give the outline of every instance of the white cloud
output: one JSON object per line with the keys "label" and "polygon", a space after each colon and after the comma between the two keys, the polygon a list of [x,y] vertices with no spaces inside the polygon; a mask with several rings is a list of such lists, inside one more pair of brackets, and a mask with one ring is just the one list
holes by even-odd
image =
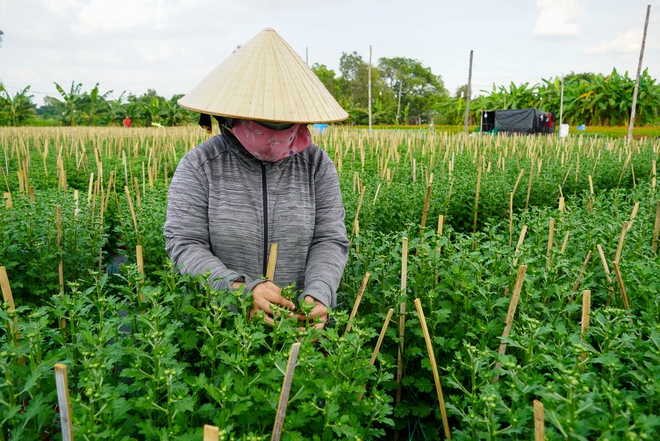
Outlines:
{"label": "white cloud", "polygon": [[142,59],[149,62],[167,60],[169,57],[169,49],[168,45],[166,41],[143,40],[136,43],[135,45],[137,52],[141,55]]}
{"label": "white cloud", "polygon": [[568,38],[577,36],[581,34],[581,30],[578,24],[570,21],[584,12],[583,0],[537,0],[537,6],[540,10],[539,17],[533,32],[535,36],[543,38]]}
{"label": "white cloud", "polygon": [[165,6],[163,0],[93,0],[82,9],[79,14],[79,25],[74,27],[77,31],[88,34],[98,31],[113,31],[144,26],[148,28],[157,28],[163,25],[167,17]]}
{"label": "white cloud", "polygon": [[638,28],[632,29],[623,34],[619,34],[616,38],[611,41],[602,41],[596,45],[588,48],[583,52],[586,54],[594,54],[598,55],[609,54],[630,54],[639,53],[641,45],[642,35],[642,30]]}
{"label": "white cloud", "polygon": [[63,17],[67,15],[67,13],[73,9],[80,9],[81,5],[78,1],[74,0],[43,0],[43,4],[45,8],[58,15]]}

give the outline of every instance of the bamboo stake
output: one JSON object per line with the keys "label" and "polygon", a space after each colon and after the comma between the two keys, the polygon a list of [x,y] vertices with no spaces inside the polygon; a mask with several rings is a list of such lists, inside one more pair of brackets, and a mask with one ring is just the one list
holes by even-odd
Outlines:
{"label": "bamboo stake", "polygon": [[74,441],[71,406],[70,402],[67,375],[67,366],[56,362],[54,367],[58,401],[60,416],[62,441]]}
{"label": "bamboo stake", "polygon": [[[59,205],[56,206],[57,228],[57,246],[60,253],[62,252],[62,229],[61,206]],[[60,257],[58,269],[60,289],[60,293],[63,297],[64,291],[64,286],[63,263],[63,259],[61,253]]]}
{"label": "bamboo stake", "polygon": [[530,169],[530,175],[528,185],[527,195],[526,198],[525,209],[528,209],[531,193],[533,179],[534,173],[534,162],[532,159]]}
{"label": "bamboo stake", "polygon": [[512,265],[514,267],[516,267],[518,262],[520,249],[525,238],[526,233],[528,228],[527,225],[523,225],[517,244],[514,254],[514,259]]}
{"label": "bamboo stake", "polygon": [[652,181],[651,186],[654,190],[656,188],[657,184],[657,169],[656,160],[653,160],[652,163]]}
{"label": "bamboo stake", "polygon": [[[390,308],[387,315],[383,325],[369,363],[369,366],[373,366],[378,354],[386,333],[389,324],[394,311],[394,309]],[[360,402],[364,393],[361,391],[358,396],[357,401]]]}
{"label": "bamboo stake", "polygon": [[128,186],[124,186],[125,192],[131,213],[135,231],[138,233],[138,225],[137,220],[134,209],[131,195]]}
{"label": "bamboo stake", "polygon": [[632,228],[632,224],[637,214],[640,204],[639,202],[635,202],[630,218],[627,229],[628,231]]}
{"label": "bamboo stake", "polygon": [[358,217],[359,215],[363,200],[366,189],[366,185],[362,190],[360,194],[360,197],[358,203],[354,220],[354,234],[357,234]]}
{"label": "bamboo stake", "polygon": [[370,273],[366,272],[357,296],[354,303],[353,308],[350,315],[349,320],[344,333],[344,338],[350,330],[354,319],[356,314],[367,284],[370,277]]}
{"label": "bamboo stake", "polygon": [[424,234],[423,233],[426,223],[428,212],[431,193],[432,186],[428,184],[427,188],[424,205],[422,217],[420,230],[420,234]]}
{"label": "bamboo stake", "polygon": [[591,290],[585,290],[582,292],[583,298],[582,310],[581,329],[581,336],[583,340],[588,328],[590,319],[591,294]]}
{"label": "bamboo stake", "polygon": [[143,249],[142,245],[136,245],[136,257],[137,269],[139,273],[144,274],[145,274],[144,270]]}
{"label": "bamboo stake", "polygon": [[561,254],[564,254],[565,250],[567,246],[568,240],[570,235],[570,231],[567,231],[560,251]]}
{"label": "bamboo stake", "polygon": [[573,291],[577,291],[581,282],[584,272],[592,255],[592,251],[590,250],[589,250],[581,268],[577,279],[573,287]]}
{"label": "bamboo stake", "polygon": [[[9,281],[5,266],[0,266],[0,289],[2,292],[4,302],[9,304],[9,308],[8,311],[15,311],[15,305]],[[9,322],[10,334],[14,335],[14,340],[17,340],[18,336],[14,327],[13,323]],[[14,317],[14,322],[17,322],[18,317]]]}
{"label": "bamboo stake", "polygon": [[618,263],[618,261],[614,261],[613,263],[614,270],[619,288],[620,290],[625,310],[626,309],[631,309],[629,304],[625,287],[622,278]]}
{"label": "bamboo stake", "polygon": [[269,256],[267,265],[266,278],[271,281],[275,280],[274,279],[278,252],[278,244],[274,243],[270,247]]}
{"label": "bamboo stake", "polygon": [[13,207],[13,203],[11,193],[9,192],[4,192],[3,195],[5,199],[5,207],[6,209],[10,209]]}
{"label": "bamboo stake", "polygon": [[[482,173],[482,168],[480,165],[478,168],[477,182],[476,187],[476,192],[474,209],[473,232],[473,234],[476,234],[477,221],[478,213],[478,206],[480,189]],[[474,248],[475,243],[473,241],[473,250]]]}
{"label": "bamboo stake", "polygon": [[379,191],[381,187],[381,183],[379,181],[379,183],[376,190],[374,198],[372,202],[372,206],[374,206],[376,203],[377,198],[379,193]]}
{"label": "bamboo stake", "polygon": [[402,360],[404,348],[405,315],[406,309],[405,297],[407,289],[407,268],[408,246],[408,240],[405,236],[402,240],[402,258],[401,281],[401,294],[405,299],[399,304],[399,337],[400,341],[398,347],[397,370],[397,374],[396,379],[397,383],[396,396],[396,403],[401,402],[401,382],[403,374],[403,360]]}
{"label": "bamboo stake", "polygon": [[[527,265],[521,265],[518,270],[513,292],[510,301],[506,317],[505,318],[505,327],[502,334],[502,338],[498,350],[498,355],[504,355],[508,344],[503,340],[510,335],[511,327],[521,292],[527,268]],[[502,364],[499,360],[494,367],[497,369],[501,369]],[[499,379],[499,374],[497,374],[492,383],[498,383]]]}
{"label": "bamboo stake", "polygon": [[219,428],[215,426],[208,425],[204,425],[203,434],[203,441],[218,441],[219,437]]}
{"label": "bamboo stake", "polygon": [[652,247],[653,251],[657,256],[658,248],[658,238],[660,234],[660,199],[657,204],[656,212],[656,216],[655,220],[653,237],[652,242]]}
{"label": "bamboo stake", "polygon": [[615,257],[614,261],[619,262],[623,246],[626,233],[628,230],[628,222],[624,220],[619,240]]}
{"label": "bamboo stake", "polygon": [[543,403],[537,400],[533,400],[534,416],[534,423],[535,437],[535,441],[545,441],[545,431],[544,412],[544,408]]}
{"label": "bamboo stake", "polygon": [[423,310],[420,299],[416,298],[414,303],[418,313],[424,337],[433,374],[435,386],[438,398],[444,427],[444,431],[446,438],[451,440],[451,436],[444,399],[434,352],[429,332],[427,326]]}
{"label": "bamboo stake", "polygon": [[600,244],[595,245],[597,248],[605,274],[608,281],[611,284],[613,281],[611,277],[611,273],[609,268],[602,248]]}
{"label": "bamboo stake", "polygon": [[274,425],[272,434],[271,441],[279,441],[283,427],[286,410],[296,364],[297,359],[300,347],[300,342],[292,344],[287,364],[284,377]]}
{"label": "bamboo stake", "polygon": [[554,218],[550,218],[549,223],[549,232],[546,257],[547,255],[546,266],[546,270],[550,268],[551,260],[551,251],[553,246],[554,240],[554,234],[555,220]]}

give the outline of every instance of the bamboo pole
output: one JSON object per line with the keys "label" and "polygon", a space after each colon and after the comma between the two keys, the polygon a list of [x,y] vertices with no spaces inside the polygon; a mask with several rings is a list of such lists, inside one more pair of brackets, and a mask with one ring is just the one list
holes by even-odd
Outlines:
{"label": "bamboo pole", "polygon": [[622,227],[619,240],[615,257],[615,261],[619,263],[622,250],[624,243],[626,233],[628,230],[628,222],[624,220]]}
{"label": "bamboo pole", "polygon": [[660,199],[657,204],[656,213],[652,243],[652,247],[653,251],[657,256],[658,250],[658,238],[660,234]]}
{"label": "bamboo pole", "polygon": [[535,437],[535,441],[545,441],[545,432],[544,411],[544,407],[541,401],[535,400],[533,401],[534,415],[534,423]]}
{"label": "bamboo pole", "polygon": [[[475,200],[474,209],[473,230],[473,234],[476,234],[477,223],[478,211],[478,206],[480,190],[482,173],[482,167],[479,165],[478,170]],[[473,241],[473,250],[475,244]]]}
{"label": "bamboo pole", "polygon": [[5,200],[5,207],[7,210],[12,208],[13,207],[13,203],[11,194],[10,192],[6,192],[2,194]]}
{"label": "bamboo pole", "polygon": [[532,159],[530,169],[530,175],[528,185],[527,194],[526,198],[525,209],[528,209],[531,193],[533,179],[534,173],[534,162]]}
{"label": "bamboo pole", "polygon": [[407,268],[408,246],[408,238],[404,237],[402,240],[402,258],[401,281],[401,295],[404,299],[399,306],[399,339],[397,363],[397,371],[396,380],[397,384],[396,393],[396,403],[401,402],[401,382],[403,375],[403,359],[404,343],[405,321],[406,304],[405,299],[407,288]]}
{"label": "bamboo pole", "polygon": [[590,250],[589,250],[581,268],[577,279],[573,287],[573,291],[577,291],[581,282],[585,269],[589,262],[592,255],[592,251]]}
{"label": "bamboo pole", "polygon": [[275,421],[272,434],[271,441],[279,441],[281,436],[287,406],[297,359],[300,347],[300,342],[292,344],[287,364],[284,377],[276,414]]}
{"label": "bamboo pole", "polygon": [[[504,355],[508,344],[503,340],[510,335],[513,320],[521,292],[527,268],[527,265],[521,265],[518,270],[513,292],[510,301],[506,317],[505,318],[505,327],[502,334],[502,338],[498,350],[498,355]],[[501,369],[502,364],[499,360],[495,365],[495,369]],[[499,374],[497,374],[493,380],[493,383],[498,383],[499,379]]]}
{"label": "bamboo pole", "polygon": [[640,53],[636,80],[633,92],[631,111],[629,122],[629,126],[627,138],[627,145],[630,145],[632,138],[635,116],[637,100],[637,96],[638,92],[640,79],[641,75],[642,64],[646,41],[647,32],[648,28],[651,5],[649,4],[647,8],[643,33],[642,43]]}
{"label": "bamboo pole", "polygon": [[352,326],[352,323],[355,317],[360,303],[370,277],[370,273],[366,272],[359,290],[358,294],[356,298],[344,333],[344,338],[350,330]]}
{"label": "bamboo pole", "polygon": [[625,310],[626,309],[630,309],[630,307],[625,287],[623,283],[622,276],[619,267],[618,261],[614,261],[613,263],[614,270],[616,277],[617,282],[620,290]]}
{"label": "bamboo pole", "polygon": [[554,240],[554,236],[555,220],[554,218],[550,218],[549,223],[549,232],[546,257],[547,255],[546,266],[546,270],[550,268],[551,260],[551,251],[553,246]]}
{"label": "bamboo pole", "polygon": [[[3,299],[4,302],[9,304],[8,311],[15,311],[15,305],[9,281],[5,266],[0,266],[0,289],[2,293]],[[14,326],[11,322],[9,324],[10,332],[14,337],[15,342],[18,336],[14,328]],[[15,317],[13,322],[17,322],[17,317]]]}
{"label": "bamboo pole", "polygon": [[514,267],[516,267],[519,259],[518,255],[526,234],[528,227],[527,225],[523,225],[518,241],[516,247],[514,254],[514,259],[512,265]]}
{"label": "bamboo pole", "polygon": [[360,194],[360,197],[358,203],[354,220],[354,229],[353,231],[354,235],[358,235],[358,218],[361,208],[363,201],[364,196],[366,189],[366,185],[362,190]]}
{"label": "bamboo pole", "polygon": [[570,231],[567,231],[565,235],[564,239],[560,252],[562,255],[565,252],[570,234]]}
{"label": "bamboo pole", "polygon": [[60,415],[61,427],[61,433],[62,441],[74,441],[71,406],[70,402],[69,393],[67,373],[67,368],[65,364],[56,363],[54,367],[58,402]]}
{"label": "bamboo pole", "polygon": [[267,265],[266,278],[271,281],[275,280],[274,279],[279,245],[277,243],[273,243],[270,247],[269,256]]}
{"label": "bamboo pole", "polygon": [[[386,332],[392,316],[394,312],[394,308],[390,308],[384,322],[371,358],[368,366],[373,366],[374,364],[385,336]],[[358,395],[357,401],[360,402],[364,393],[361,391]]]}
{"label": "bamboo pole", "polygon": [[124,186],[125,192],[129,206],[134,226],[136,233],[138,233],[138,225],[137,220],[134,209],[129,187],[128,186]]}
{"label": "bamboo pole", "polygon": [[219,437],[219,428],[215,426],[208,425],[204,425],[203,432],[203,441],[218,441]]}
{"label": "bamboo pole", "polygon": [[582,308],[581,329],[581,336],[583,340],[588,328],[590,319],[591,294],[591,290],[585,290],[582,292],[583,298]]}
{"label": "bamboo pole", "polygon": [[414,303],[418,313],[424,337],[433,374],[435,386],[439,402],[444,429],[445,437],[451,440],[451,436],[444,399],[434,352],[432,344],[420,299],[416,298]]}
{"label": "bamboo pole", "polygon": [[428,185],[427,187],[424,205],[421,223],[420,231],[420,235],[423,234],[424,229],[426,225],[430,199],[432,186]]}

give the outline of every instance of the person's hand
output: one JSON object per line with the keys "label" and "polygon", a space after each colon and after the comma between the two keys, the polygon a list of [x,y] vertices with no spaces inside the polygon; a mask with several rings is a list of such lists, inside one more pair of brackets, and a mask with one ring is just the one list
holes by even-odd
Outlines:
{"label": "person's hand", "polygon": [[[291,310],[295,309],[294,303],[282,296],[280,288],[270,281],[266,281],[257,285],[252,291],[253,306],[250,311],[250,317],[252,317],[260,311],[264,311],[265,315],[264,318],[266,322],[272,324],[273,320],[272,316],[274,313],[271,307],[272,303]],[[235,282],[232,286],[236,284]]]}
{"label": "person's hand", "polygon": [[324,304],[310,296],[305,296],[304,301],[309,304],[315,304],[311,310],[308,315],[296,314],[297,321],[305,323],[308,319],[310,323],[314,321],[313,327],[317,329],[323,329],[328,319],[328,312],[327,308]]}

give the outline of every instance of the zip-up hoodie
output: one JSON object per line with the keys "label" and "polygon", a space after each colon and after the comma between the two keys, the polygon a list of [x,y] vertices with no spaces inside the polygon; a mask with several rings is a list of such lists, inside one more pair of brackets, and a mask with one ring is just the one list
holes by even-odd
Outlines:
{"label": "zip-up hoodie", "polygon": [[333,309],[336,304],[336,293],[348,256],[348,242],[344,221],[344,211],[337,173],[331,158],[315,144],[297,154],[276,162],[260,162],[243,148],[235,137],[223,129],[223,133],[208,140],[193,149],[184,156],[177,167],[169,188],[167,214],[164,230],[167,253],[180,272],[197,275],[210,271],[211,286],[219,290],[231,289],[232,282],[243,281],[250,290],[263,281],[262,277],[266,272],[270,244],[277,243],[279,247],[274,283],[283,286],[293,283],[302,293],[299,298],[309,295]]}

